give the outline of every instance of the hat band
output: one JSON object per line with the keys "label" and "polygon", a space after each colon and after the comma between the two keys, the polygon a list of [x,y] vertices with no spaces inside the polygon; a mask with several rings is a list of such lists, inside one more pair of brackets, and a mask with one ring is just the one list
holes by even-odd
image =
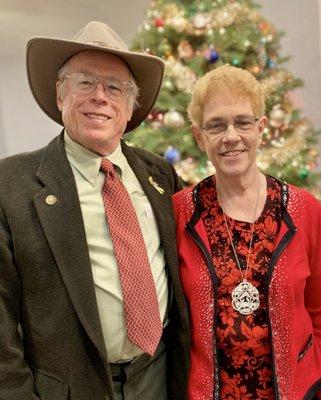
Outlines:
{"label": "hat band", "polygon": [[122,49],[117,46],[113,46],[109,44],[104,42],[94,41],[86,41],[82,42],[85,43],[97,46],[110,48],[113,49],[123,51],[128,51],[128,49]]}

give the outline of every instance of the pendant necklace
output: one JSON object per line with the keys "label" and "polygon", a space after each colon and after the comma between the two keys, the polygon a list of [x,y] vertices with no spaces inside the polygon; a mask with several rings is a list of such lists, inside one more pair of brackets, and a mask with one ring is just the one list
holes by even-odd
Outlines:
{"label": "pendant necklace", "polygon": [[260,304],[259,295],[258,289],[251,283],[247,279],[247,275],[249,267],[250,257],[252,249],[253,236],[254,230],[255,220],[258,204],[260,189],[260,176],[258,190],[253,218],[253,222],[251,224],[251,231],[249,247],[247,256],[246,267],[244,274],[241,267],[232,238],[231,232],[228,225],[225,214],[222,207],[223,216],[226,228],[230,241],[237,265],[240,271],[242,277],[242,281],[233,289],[232,294],[232,307],[242,315],[248,315],[252,313],[257,310]]}

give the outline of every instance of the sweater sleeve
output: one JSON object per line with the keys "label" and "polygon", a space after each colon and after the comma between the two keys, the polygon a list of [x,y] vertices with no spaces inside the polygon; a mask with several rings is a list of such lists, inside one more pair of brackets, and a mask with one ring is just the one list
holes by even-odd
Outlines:
{"label": "sweater sleeve", "polygon": [[313,325],[315,340],[317,340],[320,351],[321,353],[321,298],[320,294],[321,282],[321,247],[320,243],[321,233],[321,203],[314,199],[311,202],[308,206],[313,212],[311,220],[311,224],[307,233],[312,235],[310,243],[310,253],[309,258],[311,275],[307,281],[305,295],[305,299],[306,307],[311,317]]}

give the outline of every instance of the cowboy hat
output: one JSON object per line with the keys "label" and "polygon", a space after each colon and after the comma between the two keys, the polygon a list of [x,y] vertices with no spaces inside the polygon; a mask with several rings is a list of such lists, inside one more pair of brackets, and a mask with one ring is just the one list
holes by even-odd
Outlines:
{"label": "cowboy hat", "polygon": [[79,52],[86,50],[98,50],[114,54],[121,58],[126,64],[130,70],[140,90],[139,105],[133,112],[132,118],[128,123],[125,132],[131,131],[139,125],[149,114],[157,98],[160,88],[164,71],[164,63],[160,58],[145,54],[130,51],[126,45],[118,35],[108,26],[101,22],[93,21],[88,23],[86,27],[76,34],[72,40],[67,40],[58,38],[42,37],[31,38],[27,43],[26,49],[28,82],[33,95],[39,106],[50,118],[62,125],[63,125],[61,114],[57,107],[56,100],[56,82],[58,78],[58,71],[67,60]]}

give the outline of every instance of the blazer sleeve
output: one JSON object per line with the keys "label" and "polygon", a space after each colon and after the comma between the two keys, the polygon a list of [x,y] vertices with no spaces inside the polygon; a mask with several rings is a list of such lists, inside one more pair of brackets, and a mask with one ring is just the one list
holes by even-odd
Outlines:
{"label": "blazer sleeve", "polygon": [[33,375],[24,357],[24,352],[22,334],[21,328],[19,322],[19,311],[21,295],[21,289],[18,272],[15,267],[13,245],[9,227],[4,213],[0,204],[0,399],[11,400],[34,400],[39,399],[36,395],[34,385]]}
{"label": "blazer sleeve", "polygon": [[173,192],[175,193],[183,189],[184,184],[183,180],[179,177],[175,169],[171,166],[169,167],[171,167],[174,178],[174,190]]}

